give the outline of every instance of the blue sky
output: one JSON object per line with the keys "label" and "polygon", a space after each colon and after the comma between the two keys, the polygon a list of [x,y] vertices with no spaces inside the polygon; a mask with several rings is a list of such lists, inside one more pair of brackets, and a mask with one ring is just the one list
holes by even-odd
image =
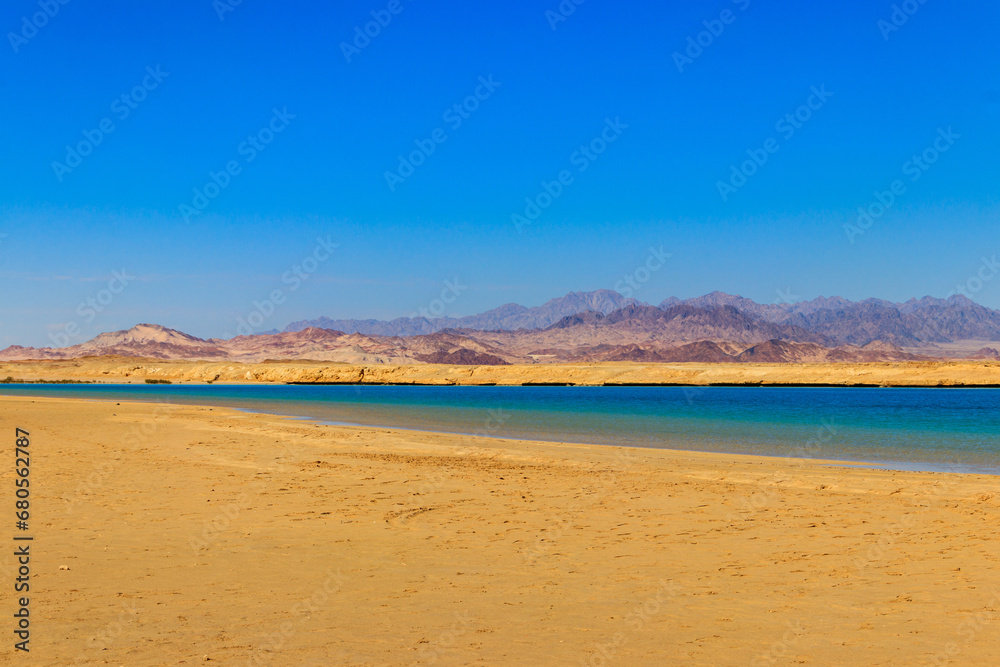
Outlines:
{"label": "blue sky", "polygon": [[[282,298],[258,330],[316,316],[393,318],[425,309],[456,278],[464,288],[444,314],[465,315],[513,301],[533,306],[570,291],[612,288],[662,246],[671,256],[633,295],[649,302],[722,290],[773,303],[780,295],[904,298],[947,294],[969,281],[1000,248],[997,156],[1000,152],[1000,6],[971,2],[913,1],[894,15],[893,2],[798,3],[721,0],[683,3],[585,1],[561,17],[557,0],[496,3],[414,2],[269,3],[202,0],[152,3],[12,0],[0,12],[0,89],[6,97],[0,168],[0,344],[48,345],[75,323],[70,343],[148,320],[206,337],[230,335],[277,290]],[[986,305],[1000,308],[1000,281],[985,280],[969,296]],[[859,229],[858,207],[871,208],[899,181],[891,205]],[[327,259],[301,265],[323,247],[316,239],[339,245]],[[375,37],[344,50],[370,22]],[[520,227],[511,216],[539,215]],[[934,164],[913,165],[926,150]],[[124,269],[127,284],[108,282]]]}

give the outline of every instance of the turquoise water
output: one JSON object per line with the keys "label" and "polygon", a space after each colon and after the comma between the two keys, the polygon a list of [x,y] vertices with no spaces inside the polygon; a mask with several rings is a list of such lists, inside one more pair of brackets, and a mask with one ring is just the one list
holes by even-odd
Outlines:
{"label": "turquoise water", "polygon": [[137,400],[224,406],[352,424],[376,425],[502,437],[781,456],[797,456],[885,464],[890,468],[1000,474],[1000,389],[677,387],[479,387],[199,385],[0,385],[0,394],[75,397],[110,400]]}

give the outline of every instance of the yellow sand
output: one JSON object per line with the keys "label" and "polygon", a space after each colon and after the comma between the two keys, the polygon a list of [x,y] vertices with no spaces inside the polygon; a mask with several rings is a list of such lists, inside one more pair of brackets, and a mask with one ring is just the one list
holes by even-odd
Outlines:
{"label": "yellow sand", "polygon": [[652,363],[618,362],[560,364],[525,364],[505,366],[454,366],[435,364],[403,365],[356,365],[297,360],[260,363],[133,359],[118,357],[90,357],[69,360],[10,362],[0,363],[0,378],[143,383],[146,379],[176,382],[365,383],[371,384],[506,385],[559,383],[582,385],[625,384],[810,384],[900,386],[1000,385],[1000,361],[950,360],[946,361],[848,363]]}
{"label": "yellow sand", "polygon": [[0,659],[4,664],[259,665],[896,665],[933,664],[935,656],[964,665],[996,665],[1000,610],[996,477],[879,471],[806,461],[486,439],[370,428],[337,427],[216,408],[54,399],[0,398],[0,423],[9,454],[2,472],[2,503],[13,506],[14,427],[31,432],[32,528],[31,656],[12,656],[13,548],[0,557],[6,627]]}

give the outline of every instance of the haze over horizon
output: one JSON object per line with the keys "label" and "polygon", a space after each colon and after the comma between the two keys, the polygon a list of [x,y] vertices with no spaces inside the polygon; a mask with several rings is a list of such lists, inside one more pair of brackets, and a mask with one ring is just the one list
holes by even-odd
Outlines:
{"label": "haze over horizon", "polygon": [[[223,335],[277,294],[280,298],[259,332],[318,317],[392,320],[426,311],[445,291],[453,297],[440,316],[468,316],[511,302],[533,307],[572,291],[615,289],[648,303],[721,291],[767,303],[830,296],[900,302],[926,295],[942,298],[959,289],[981,305],[1000,309],[996,231],[1000,213],[996,184],[1000,110],[999,6],[925,3],[893,25],[893,2],[810,7],[723,0],[672,7],[646,2],[624,6],[588,2],[554,20],[555,0],[485,5],[408,3],[362,47],[345,47],[388,3],[352,2],[318,9],[294,2],[279,7],[241,3],[221,13],[207,0],[148,7],[113,1],[65,5],[33,32],[22,23],[40,10],[37,1],[16,0],[0,12],[7,106],[6,158],[0,166],[0,276],[4,277],[0,345],[52,346],[51,334],[78,326],[69,344],[146,321],[206,338]],[[98,310],[87,303],[110,293]]]}

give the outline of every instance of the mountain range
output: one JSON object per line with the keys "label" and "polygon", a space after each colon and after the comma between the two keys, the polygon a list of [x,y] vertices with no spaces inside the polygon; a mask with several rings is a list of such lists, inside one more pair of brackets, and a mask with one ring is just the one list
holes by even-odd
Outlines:
{"label": "mountain range", "polygon": [[1000,341],[1000,313],[958,295],[943,299],[928,297],[897,303],[875,299],[853,302],[837,297],[785,304],[761,304],[746,298],[717,292],[692,299],[669,298],[654,307],[609,290],[571,293],[533,308],[510,304],[476,315],[459,318],[401,318],[391,321],[321,319],[292,323],[285,331],[223,339],[202,339],[155,324],[140,324],[128,330],[101,334],[88,342],[59,349],[12,346],[0,352],[0,361],[73,358],[109,355],[158,359],[191,359],[247,361],[310,359],[338,363],[391,364],[436,363],[463,365],[530,363],[624,361],[653,362],[855,362],[917,360],[937,356],[1000,358],[993,341]]}
{"label": "mountain range", "polygon": [[[897,303],[876,299],[854,302],[838,297],[823,297],[795,303],[761,304],[744,297],[715,292],[704,296],[682,300],[672,296],[656,306],[662,310],[681,305],[706,310],[723,307],[730,307],[759,322],[795,326],[820,335],[829,343],[865,345],[874,341],[882,341],[905,347],[965,340],[1000,341],[1000,312],[982,306],[964,296],[958,295],[943,299],[928,297]],[[649,306],[610,290],[598,290],[591,292],[574,292],[531,308],[512,303],[475,315],[458,318],[398,318],[391,321],[371,320],[336,320],[325,317],[291,323],[283,331],[293,332],[312,327],[378,336],[411,336],[424,335],[448,329],[469,329],[481,331],[503,331],[544,329],[567,317],[593,312],[605,315],[634,306]]]}
{"label": "mountain range", "polygon": [[312,327],[379,336],[413,336],[429,334],[448,329],[501,330],[536,329],[547,327],[566,316],[592,311],[607,314],[626,306],[638,303],[635,299],[625,297],[615,291],[603,289],[590,292],[572,292],[562,297],[552,299],[541,306],[528,308],[512,302],[480,314],[457,318],[402,317],[390,321],[343,319],[335,320],[327,317],[290,323],[283,332],[295,332]]}

